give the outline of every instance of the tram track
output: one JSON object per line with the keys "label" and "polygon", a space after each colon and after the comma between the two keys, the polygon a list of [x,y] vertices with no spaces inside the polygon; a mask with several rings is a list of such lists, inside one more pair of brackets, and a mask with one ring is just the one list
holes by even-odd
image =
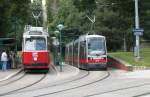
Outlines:
{"label": "tram track", "polygon": [[[90,75],[90,72],[88,70],[87,73],[82,76],[78,77],[68,81],[66,81],[59,83],[54,84],[47,86],[42,87],[34,89],[35,90],[32,89],[24,91],[18,92],[17,93],[27,92],[40,90],[41,89],[52,88],[50,87],[61,86],[69,83],[83,79]],[[67,80],[66,78],[65,80]],[[49,83],[48,82],[48,84],[49,84]]]}
{"label": "tram track", "polygon": [[[97,93],[84,96],[82,97],[89,97],[101,95],[108,93],[116,92],[119,91],[131,89],[145,86],[150,85],[150,83],[143,83],[145,84],[141,84],[127,87],[115,89],[102,92]],[[139,95],[133,96],[134,97],[144,96],[145,95],[150,94],[150,92],[148,93],[147,93]]]}
{"label": "tram track", "polygon": [[7,95],[13,94],[18,91],[21,90],[22,90],[26,88],[30,87],[42,81],[46,76],[46,74],[44,74],[40,79],[32,83],[17,89],[16,89],[3,93],[0,94],[0,97],[2,96],[6,96]]}
{"label": "tram track", "polygon": [[20,80],[25,77],[26,74],[24,72],[23,75],[20,76],[20,77],[13,80],[13,78],[15,78],[14,76],[10,82],[9,80],[11,79],[7,80],[9,82],[5,82],[1,84],[0,83],[0,87],[6,86],[15,82],[19,80]]}
{"label": "tram track", "polygon": [[[11,94],[14,94],[15,97],[15,94],[20,93],[28,92],[27,93],[34,91],[36,92],[38,90],[43,89],[47,89],[52,87],[64,85],[69,83],[83,79],[87,77],[87,75],[88,77],[90,73],[88,70],[87,73],[79,77],[77,77],[73,79],[69,80],[59,83],[52,84],[48,86],[44,87],[40,87],[36,89],[37,88],[33,89],[25,90],[25,92],[23,89],[19,89],[22,90],[23,90],[23,91],[19,92],[21,91],[17,90],[11,93],[6,94],[6,95],[10,95],[11,97]],[[109,71],[106,73],[108,73],[107,75],[105,74],[107,76],[103,76],[103,78],[97,80],[92,82],[90,82],[86,84],[81,85],[72,87],[69,88],[69,87],[65,89],[54,91],[49,92],[51,91],[48,92],[50,93],[44,93],[39,95],[31,96],[32,97],[36,97],[47,96],[55,94],[57,94],[72,90],[80,88],[86,86],[91,85],[95,83],[99,82],[107,78],[111,75]],[[101,92],[93,93],[92,95],[92,93],[88,95],[84,96],[81,97],[86,97],[99,96],[104,94],[111,93],[124,90],[132,89],[144,86],[150,85],[150,83],[147,82],[146,84],[146,82],[141,84],[139,83],[136,85],[129,86],[125,87],[127,86],[120,88],[113,89],[109,90],[106,90]],[[148,93],[145,93],[133,96],[133,97],[137,97],[144,96],[150,94],[150,92],[146,92]],[[0,96],[2,96],[1,93]],[[4,94],[3,96],[5,96]]]}
{"label": "tram track", "polygon": [[8,80],[9,80],[15,77],[21,73],[22,71],[23,73],[23,69],[20,70],[20,71],[15,74],[14,73],[11,77],[7,78],[4,79],[0,81],[0,83],[5,82]]}
{"label": "tram track", "polygon": [[107,73],[105,76],[95,81],[90,82],[85,84],[73,87],[61,90],[53,92],[43,94],[34,96],[32,97],[39,97],[46,96],[59,93],[71,90],[76,89],[90,85],[101,81],[104,80],[110,76],[110,72],[109,71],[105,72]]}
{"label": "tram track", "polygon": [[[150,92],[146,92],[148,93],[145,93],[133,96],[134,97],[142,97],[143,96],[150,95]],[[148,97],[149,96],[147,96],[147,97]]]}

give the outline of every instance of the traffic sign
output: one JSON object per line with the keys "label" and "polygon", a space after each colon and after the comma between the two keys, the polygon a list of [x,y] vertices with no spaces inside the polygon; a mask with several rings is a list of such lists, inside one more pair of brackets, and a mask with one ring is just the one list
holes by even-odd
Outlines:
{"label": "traffic sign", "polygon": [[133,30],[135,32],[134,35],[139,35],[139,36],[143,35],[143,31],[145,30],[142,29],[137,29]]}
{"label": "traffic sign", "polygon": [[145,30],[138,28],[140,29],[135,29],[134,32],[143,32]]}

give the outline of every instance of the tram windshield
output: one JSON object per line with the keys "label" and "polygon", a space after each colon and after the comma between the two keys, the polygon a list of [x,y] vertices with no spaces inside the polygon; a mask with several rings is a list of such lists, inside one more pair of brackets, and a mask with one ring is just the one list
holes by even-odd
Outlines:
{"label": "tram windshield", "polygon": [[39,37],[38,38],[34,37],[35,38],[31,37],[33,38],[27,38],[25,41],[25,50],[30,51],[35,51],[46,50],[46,42],[45,38]]}
{"label": "tram windshield", "polygon": [[105,48],[106,50],[105,46],[105,42],[104,38],[95,37],[93,38],[89,38],[88,41],[88,54],[91,55],[100,55],[105,54]]}

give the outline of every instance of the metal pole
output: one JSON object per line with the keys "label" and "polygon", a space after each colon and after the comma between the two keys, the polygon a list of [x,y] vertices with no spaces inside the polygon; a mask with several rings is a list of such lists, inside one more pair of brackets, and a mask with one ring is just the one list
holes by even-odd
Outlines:
{"label": "metal pole", "polygon": [[138,7],[138,0],[135,0],[135,23],[136,25],[135,24],[136,28],[137,29],[141,28],[139,26],[139,20]]}
{"label": "metal pole", "polygon": [[58,30],[59,28],[60,40],[60,44],[59,42],[60,46],[60,59],[59,63],[60,67],[60,72],[62,72],[62,44],[61,35],[62,33],[61,32],[63,28],[63,26],[64,25],[61,24],[57,25]]}
{"label": "metal pole", "polygon": [[[135,51],[136,59],[139,60],[140,58],[140,38],[138,34],[136,34],[136,40]],[[138,0],[135,0],[135,29],[140,29],[139,23],[139,19],[138,8]],[[135,33],[136,33],[136,32],[135,31]]]}
{"label": "metal pole", "polygon": [[60,72],[62,72],[62,43],[61,40],[62,42],[61,37],[61,29],[60,31]]}

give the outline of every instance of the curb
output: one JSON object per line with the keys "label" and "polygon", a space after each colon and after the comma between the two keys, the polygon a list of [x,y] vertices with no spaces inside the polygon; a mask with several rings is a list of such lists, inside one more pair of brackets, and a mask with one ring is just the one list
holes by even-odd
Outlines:
{"label": "curb", "polygon": [[114,67],[122,70],[130,71],[133,71],[133,66],[130,64],[122,60],[111,55],[109,55],[110,62],[113,64],[111,64],[113,68]]}
{"label": "curb", "polygon": [[2,79],[0,79],[0,82],[7,80],[17,75],[21,72],[22,72],[22,69],[18,70],[18,71],[11,74]]}
{"label": "curb", "polygon": [[150,67],[144,66],[133,66],[133,71],[144,70],[149,70],[150,68]]}

